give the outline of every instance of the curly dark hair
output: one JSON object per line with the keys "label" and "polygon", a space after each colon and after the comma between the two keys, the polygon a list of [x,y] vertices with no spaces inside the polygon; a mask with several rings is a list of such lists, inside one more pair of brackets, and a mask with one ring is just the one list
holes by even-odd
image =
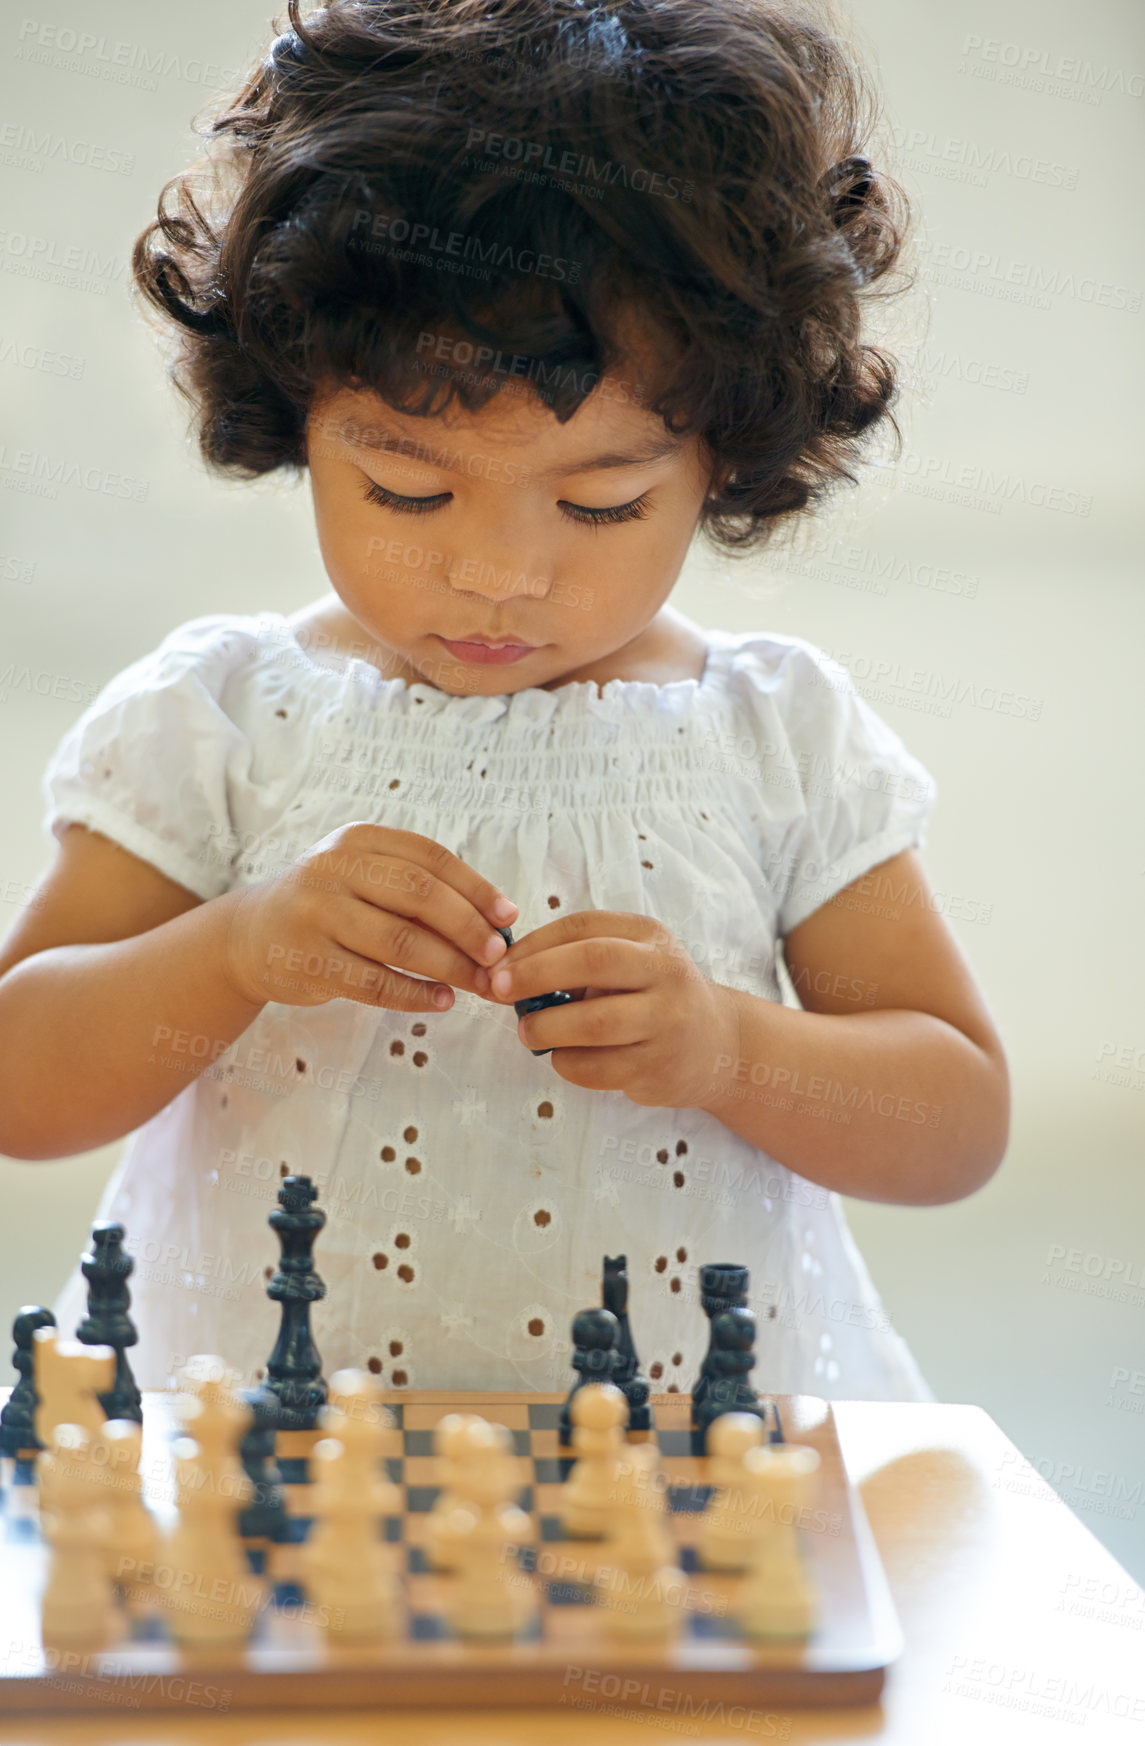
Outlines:
{"label": "curly dark hair", "polygon": [[[436,416],[456,397],[472,413],[521,376],[563,424],[602,377],[628,361],[621,329],[634,310],[657,338],[654,390],[642,403],[676,435],[699,432],[716,464],[699,527],[727,554],[757,549],[778,520],[808,508],[851,472],[868,433],[887,418],[898,394],[895,357],[859,338],[864,300],[900,259],[910,212],[904,189],[862,155],[874,122],[873,97],[824,0],[335,0],[306,16],[289,0],[287,28],[240,91],[213,104],[206,157],[163,187],[158,212],[132,248],[133,284],[178,330],[169,376],[194,409],[200,451],[208,467],[248,479],[306,463],[306,423],[316,396],[334,385],[369,389],[406,414]],[[428,367],[426,335],[456,335],[450,365]]]}

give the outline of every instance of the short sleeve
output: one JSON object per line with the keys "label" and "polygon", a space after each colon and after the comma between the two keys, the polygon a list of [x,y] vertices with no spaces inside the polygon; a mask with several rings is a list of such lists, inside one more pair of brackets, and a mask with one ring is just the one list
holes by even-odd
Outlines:
{"label": "short sleeve", "polygon": [[45,833],[59,838],[63,821],[79,822],[112,839],[205,901],[229,889],[237,843],[228,796],[249,775],[252,747],[226,709],[228,685],[249,655],[252,641],[230,615],[213,615],[192,620],[171,632],[157,648],[113,677],[66,733],[50,759],[42,781]]}
{"label": "short sleeve", "polygon": [[937,797],[937,786],[930,773],[858,691],[847,669],[809,642],[785,638],[779,656],[768,663],[758,703],[767,712],[767,733],[778,764],[764,775],[779,783],[778,826],[769,843],[767,874],[777,899],[777,935],[785,937],[813,912],[870,869],[910,847],[924,847],[926,826]]}

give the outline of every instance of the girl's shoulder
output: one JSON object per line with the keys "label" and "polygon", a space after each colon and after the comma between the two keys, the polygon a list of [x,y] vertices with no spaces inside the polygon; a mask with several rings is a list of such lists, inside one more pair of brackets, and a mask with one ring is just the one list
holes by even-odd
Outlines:
{"label": "girl's shoulder", "polygon": [[726,686],[741,702],[793,728],[814,729],[816,722],[825,725],[842,711],[851,712],[862,700],[848,669],[825,649],[805,638],[795,635],[755,629],[735,632],[711,631],[711,662],[723,676]]}
{"label": "girl's shoulder", "polygon": [[284,688],[305,694],[313,681],[321,693],[328,689],[323,682],[332,666],[344,673],[345,661],[323,658],[323,638],[319,634],[316,646],[299,633],[297,624],[276,611],[264,610],[254,613],[217,612],[200,615],[173,627],[154,648],[131,662],[106,682],[98,700],[105,705],[127,699],[157,698],[159,694],[179,694],[187,705],[241,719],[256,705],[255,720],[262,716],[261,704]]}

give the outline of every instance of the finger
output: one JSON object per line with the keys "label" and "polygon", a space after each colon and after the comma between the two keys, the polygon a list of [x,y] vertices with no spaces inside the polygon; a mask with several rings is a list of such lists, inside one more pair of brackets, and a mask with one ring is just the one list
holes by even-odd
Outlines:
{"label": "finger", "polygon": [[[324,950],[303,954],[299,968],[269,967],[262,977],[269,999],[280,1000],[291,992],[306,992],[312,997],[343,998],[374,1007],[404,1011],[445,1011],[434,999],[439,983],[418,980],[349,950],[331,938]],[[448,1005],[453,1004],[452,992],[447,989]]]}
{"label": "finger", "polygon": [[628,1045],[648,1040],[654,1030],[654,1016],[651,1003],[646,993],[609,994],[600,998],[543,1010],[523,1016],[518,1022],[518,1037],[531,1049],[597,1048]]}
{"label": "finger", "polygon": [[601,1091],[628,1091],[628,1087],[637,1083],[639,1074],[647,1063],[647,1052],[643,1043],[609,1050],[579,1047],[556,1049],[549,1058],[556,1073],[567,1082],[587,1089]]}
{"label": "finger", "polygon": [[380,909],[374,904],[343,893],[334,903],[326,924],[335,942],[359,958],[402,973],[407,982],[413,977],[424,977],[475,993],[486,992],[478,983],[478,968],[469,957],[440,935],[419,925],[418,919]]}
{"label": "finger", "polygon": [[[553,947],[519,962],[510,953],[504,963],[491,967],[492,998],[511,1002],[560,989],[573,990],[590,985],[611,990],[630,990],[647,988],[660,977],[658,948],[654,943],[602,936]],[[507,985],[501,983],[503,974],[509,977]]]}
{"label": "finger", "polygon": [[490,964],[506,954],[503,935],[489,923],[482,911],[447,879],[439,876],[422,863],[388,854],[361,859],[347,881],[355,896],[385,912],[409,917],[436,933],[476,963]]}
{"label": "finger", "polygon": [[509,963],[522,961],[540,952],[571,941],[585,940],[603,935],[646,942],[663,934],[663,926],[654,918],[634,913],[592,909],[571,912],[530,932],[515,941],[509,952]]}
{"label": "finger", "polygon": [[[418,869],[461,900],[462,908],[453,912],[467,916],[471,940],[484,939],[498,928],[511,925],[517,914],[517,906],[502,891],[442,844],[419,833],[394,830],[378,826],[362,826],[366,852],[363,860],[407,865],[410,872],[393,876],[387,871],[371,879],[368,868],[355,864],[351,870],[351,883],[359,895],[378,902],[376,879],[394,879],[397,893],[416,890],[419,883],[413,875]],[[450,935],[462,949],[469,950],[469,943],[457,930]],[[383,908],[397,907],[382,899]],[[505,944],[498,933],[498,950]]]}

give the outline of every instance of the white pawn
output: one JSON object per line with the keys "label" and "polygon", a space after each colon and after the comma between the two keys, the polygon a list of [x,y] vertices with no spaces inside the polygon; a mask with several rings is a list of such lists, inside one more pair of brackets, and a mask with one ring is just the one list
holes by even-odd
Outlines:
{"label": "white pawn", "polygon": [[653,1442],[630,1446],[618,1468],[614,1508],[609,1527],[609,1562],[595,1574],[599,1603],[607,1609],[609,1627],[622,1635],[665,1632],[681,1624],[686,1578],[675,1562],[675,1547],[667,1522],[664,1489],[657,1483],[659,1451]]}
{"label": "white pawn", "polygon": [[522,1483],[510,1433],[505,1427],[478,1419],[466,1426],[456,1457],[458,1488],[466,1501],[458,1504],[445,1524],[458,1574],[450,1581],[444,1609],[448,1622],[458,1634],[469,1637],[506,1637],[520,1630],[537,1609],[533,1576],[521,1570],[513,1551],[533,1537],[530,1518],[514,1501]]}
{"label": "white pawn", "polygon": [[707,1436],[708,1473],[715,1488],[701,1520],[699,1551],[704,1567],[716,1570],[739,1570],[747,1566],[751,1523],[745,1512],[746,1493],[744,1485],[743,1461],[749,1450],[761,1445],[764,1428],[758,1415],[735,1412],[721,1415],[711,1423]]}
{"label": "white pawn", "polygon": [[97,1396],[111,1389],[115,1378],[116,1354],[112,1347],[59,1339],[56,1327],[35,1329],[33,1336],[34,1381],[37,1400],[33,1423],[38,1442],[46,1449],[50,1447],[52,1430],[61,1423],[80,1425],[91,1436],[100,1435],[107,1418]]}
{"label": "white pawn", "polygon": [[458,1490],[458,1459],[467,1426],[478,1421],[476,1414],[450,1413],[442,1417],[434,1428],[433,1441],[436,1460],[436,1477],[440,1490],[427,1520],[425,1550],[428,1561],[435,1569],[444,1570],[452,1568],[453,1556],[448,1524],[458,1504],[465,1501]]}
{"label": "white pawn", "polygon": [[817,1450],[800,1445],[772,1445],[753,1449],[744,1457],[744,1485],[750,1496],[749,1508],[752,1522],[748,1569],[739,1589],[737,1615],[741,1630],[748,1636],[804,1636],[815,1628],[819,1598],[803,1562],[799,1541],[799,1515],[813,1500],[820,1460]]}
{"label": "white pawn", "polygon": [[237,1446],[253,1417],[251,1408],[232,1392],[239,1375],[216,1357],[195,1357],[180,1378],[197,1392],[179,1399],[178,1413],[194,1437],[181,1437],[175,1442],[178,1520],[165,1542],[162,1557],[172,1580],[160,1597],[170,1610],[169,1625],[172,1636],[181,1643],[227,1643],[246,1637],[264,1591],[249,1569],[237,1522],[238,1513],[253,1495],[253,1487],[238,1461]]}
{"label": "white pawn", "polygon": [[114,1538],[110,1564],[111,1578],[123,1586],[132,1602],[146,1598],[152,1583],[160,1545],[160,1529],[142,1500],[142,1481],[139,1471],[142,1449],[142,1428],[135,1420],[107,1420],[98,1439],[93,1440],[92,1456],[113,1521]]}
{"label": "white pawn", "polygon": [[47,1452],[41,1457],[47,1473],[50,1507],[41,1507],[41,1528],[51,1547],[46,1588],[43,1595],[41,1625],[44,1643],[81,1642],[96,1647],[106,1646],[113,1634],[115,1616],[109,1562],[114,1530],[111,1512],[102,1504],[103,1488],[91,1464],[91,1439],[83,1427],[65,1423],[54,1427]]}
{"label": "white pawn", "polygon": [[580,1455],[563,1489],[561,1503],[562,1524],[566,1535],[580,1537],[602,1536],[607,1530],[616,1501],[617,1467],[626,1451],[625,1432],[629,1405],[622,1391],[613,1384],[587,1384],[573,1393],[570,1410],[574,1426],[573,1443]]}
{"label": "white pawn", "polygon": [[313,1485],[311,1504],[316,1523],[303,1548],[302,1568],[309,1601],[320,1610],[320,1623],[329,1631],[349,1639],[392,1635],[400,1622],[400,1585],[378,1531],[380,1517],[399,1512],[400,1489],[381,1475],[386,1432],[395,1422],[381,1403],[379,1389],[367,1371],[343,1370],[331,1377],[329,1403],[318,1416],[322,1428],[336,1433],[317,1442],[311,1453]]}

